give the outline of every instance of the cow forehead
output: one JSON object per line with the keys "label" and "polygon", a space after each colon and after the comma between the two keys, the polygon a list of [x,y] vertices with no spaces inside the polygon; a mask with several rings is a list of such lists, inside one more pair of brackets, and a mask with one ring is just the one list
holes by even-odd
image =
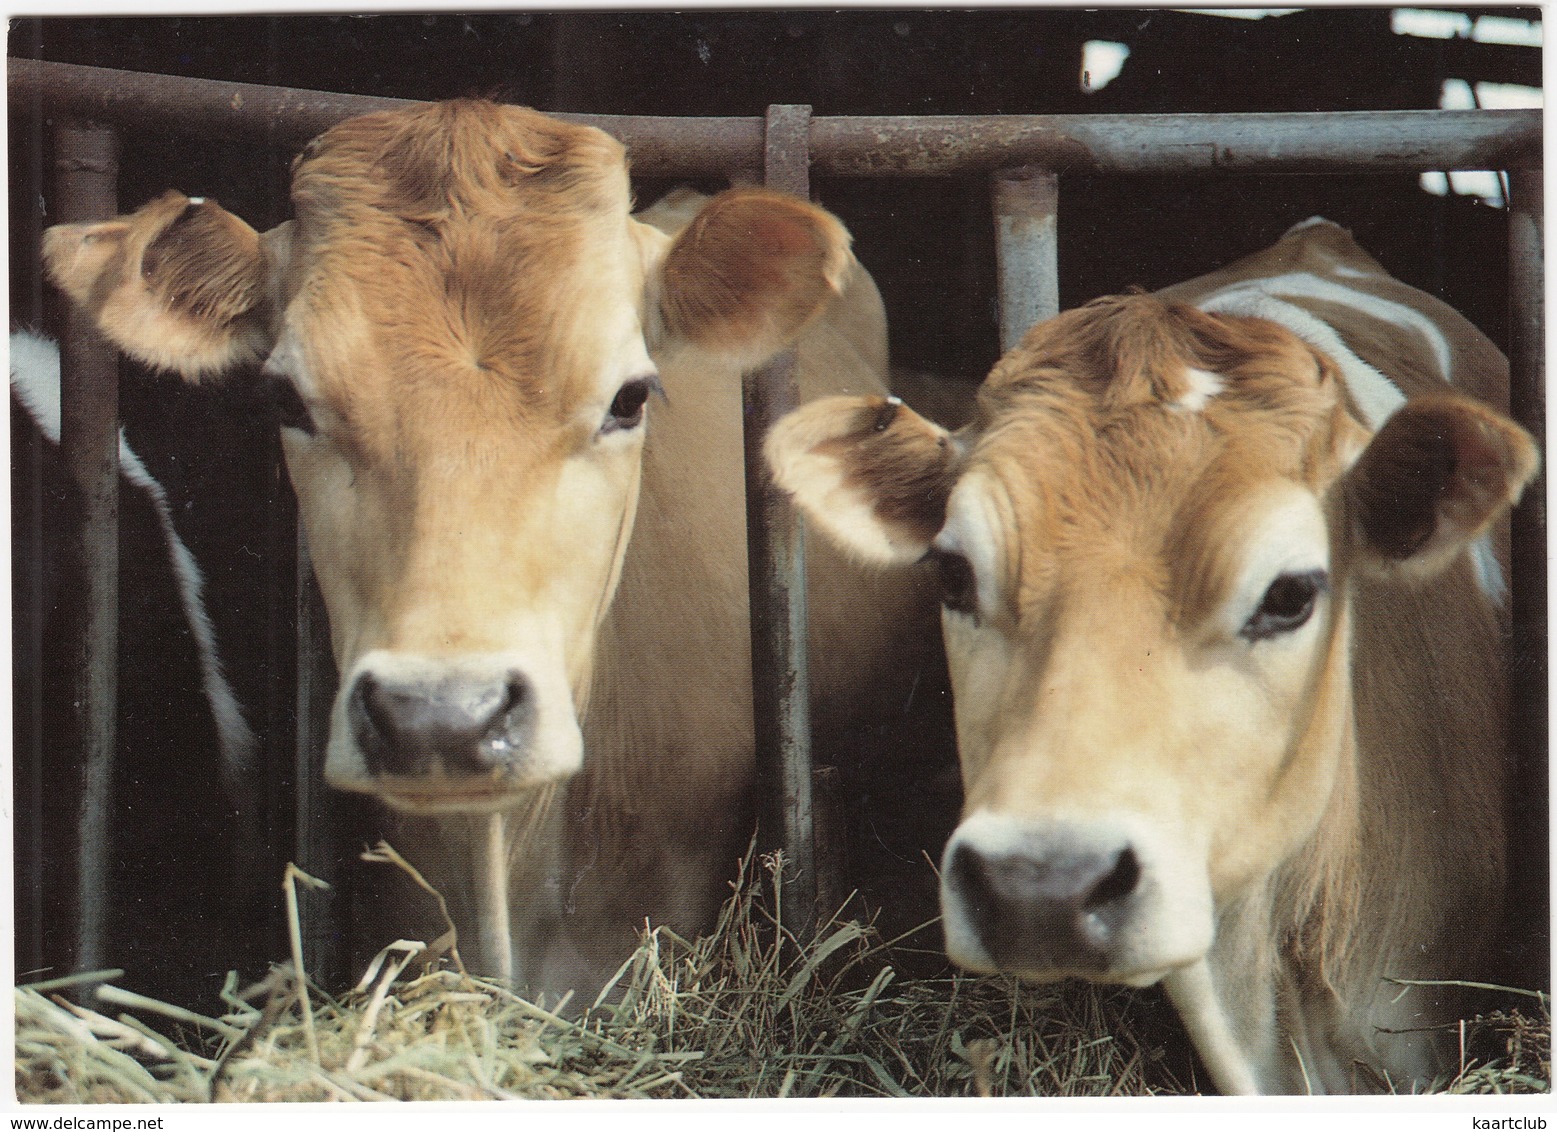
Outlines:
{"label": "cow forehead", "polygon": [[[1297,507],[1311,511],[1340,467],[1334,433],[1344,409],[1337,382],[1311,350],[1277,326],[1246,319],[1210,319],[1190,311],[1190,332],[1163,317],[1163,304],[1147,295],[1117,301],[1137,307],[1121,316],[1111,305],[1083,312],[1058,334],[1036,332],[1000,366],[981,396],[978,435],[950,503],[943,538],[1008,566],[997,583],[1022,609],[1042,602],[1062,573],[1130,571],[1163,590],[1175,609],[1203,612],[1212,595],[1234,588],[1266,512],[1290,506],[1292,493],[1310,501]],[[1098,318],[1116,320],[1112,328],[1097,326]]]}
{"label": "cow forehead", "polygon": [[1145,295],[1128,295],[1098,301],[1039,325],[997,365],[978,395],[976,460],[1029,466],[1047,491],[1063,494],[1075,506],[1085,506],[1088,485],[1105,492],[1142,493],[1196,474],[1205,463],[1236,451],[1244,462],[1262,462],[1272,473],[1305,479],[1321,473],[1322,455],[1343,400],[1334,367],[1287,328],[1264,319],[1212,314]]}
{"label": "cow forehead", "polygon": [[598,398],[602,386],[649,365],[641,343],[646,244],[632,219],[623,147],[602,132],[565,123],[519,108],[458,101],[349,120],[318,138],[299,159],[292,184],[299,233],[284,333],[300,339],[319,398],[354,416],[372,416],[374,402],[391,402],[408,412],[405,400],[478,398],[483,419],[505,425],[567,419],[583,399]]}
{"label": "cow forehead", "polygon": [[411,221],[434,222],[452,210],[500,214],[518,211],[539,220],[601,212],[625,214],[629,204],[625,149],[601,130],[567,123],[524,108],[465,100],[456,100],[352,118],[319,136],[305,148],[294,169],[293,198],[300,215],[371,208]]}

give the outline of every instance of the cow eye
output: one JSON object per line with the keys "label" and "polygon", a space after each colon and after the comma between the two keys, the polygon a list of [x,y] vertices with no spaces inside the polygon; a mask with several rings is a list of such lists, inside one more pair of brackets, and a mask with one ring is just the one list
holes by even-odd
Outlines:
{"label": "cow eye", "polygon": [[642,422],[646,403],[655,386],[655,380],[648,378],[635,378],[624,383],[617,392],[609,408],[609,414],[602,431],[632,430]]}
{"label": "cow eye", "polygon": [[1322,569],[1307,572],[1284,574],[1276,578],[1267,589],[1258,608],[1241,631],[1241,635],[1252,642],[1266,639],[1298,629],[1311,618],[1320,595],[1329,588],[1328,574]]}
{"label": "cow eye", "polygon": [[966,616],[977,616],[976,575],[968,559],[962,553],[933,549],[931,553],[939,571],[943,607],[948,611]]}

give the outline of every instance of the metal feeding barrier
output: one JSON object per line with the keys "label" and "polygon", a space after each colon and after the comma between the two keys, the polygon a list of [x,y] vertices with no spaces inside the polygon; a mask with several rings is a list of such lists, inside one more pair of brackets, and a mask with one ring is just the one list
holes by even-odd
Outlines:
{"label": "metal feeding barrier", "polygon": [[[1029,325],[1058,313],[1057,217],[1066,173],[1243,175],[1501,170],[1508,178],[1512,412],[1544,444],[1544,296],[1540,111],[841,117],[811,117],[810,107],[778,105],[764,117],[690,118],[558,114],[559,118],[600,127],[629,146],[636,174],[654,177],[731,176],[807,196],[812,173],[846,178],[989,174],[996,235],[1002,349],[1015,343]],[[136,73],[12,58],[9,62],[9,99],[54,122],[59,219],[100,220],[117,213],[115,130],[123,127],[296,146],[348,116],[410,104],[397,100]],[[760,461],[761,436],[796,400],[792,353],[749,375],[745,384],[754,696],[759,765],[771,791],[766,817],[794,867],[783,906],[798,927],[812,916],[825,859],[816,853],[813,831],[803,534],[792,510],[773,488]],[[79,544],[89,581],[77,648],[76,722],[87,768],[80,831],[78,965],[88,970],[102,961],[101,889],[112,850],[111,805],[117,598],[117,382],[115,356],[77,317],[64,332],[62,449],[89,505]],[[1513,570],[1516,742],[1523,744],[1526,804],[1539,808],[1546,794],[1546,577],[1544,477],[1516,513]],[[333,858],[340,833],[328,821],[320,762],[333,682],[324,614],[299,540],[296,819],[293,858],[306,870]],[[328,970],[342,938],[337,926],[315,916],[308,934],[315,969]]]}

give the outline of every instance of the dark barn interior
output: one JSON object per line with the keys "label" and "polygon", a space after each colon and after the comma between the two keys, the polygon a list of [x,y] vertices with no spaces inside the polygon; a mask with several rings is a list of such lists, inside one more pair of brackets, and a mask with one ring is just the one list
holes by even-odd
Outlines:
{"label": "dark barn interior", "polygon": [[[1540,87],[1539,47],[1397,33],[1390,8],[1320,9],[1246,20],[1169,10],[1032,8],[947,11],[779,10],[13,19],[11,56],[164,74],[413,99],[484,95],[560,112],[675,115],[761,115],[770,103],[808,103],[816,114],[1050,114],[1437,109],[1447,80]],[[126,573],[121,621],[121,690],[109,957],[138,989],[178,1002],[210,1002],[231,967],[252,978],[286,954],[279,881],[293,842],[292,768],[296,713],[294,514],[273,428],[229,388],[191,388],[124,363],[121,411],[128,440],[166,491],[179,531],[205,572],[207,605],[231,682],[258,737],[254,830],[238,845],[240,824],[207,742],[181,722],[180,707],[199,695],[198,676],[167,662],[149,585]],[[1060,188],[1061,307],[1135,286],[1154,288],[1203,272],[1271,242],[1293,224],[1317,213],[1344,225],[1396,275],[1457,307],[1501,344],[1508,336],[1507,213],[1477,196],[1426,192],[1415,175],[1063,177]],[[23,980],[72,968],[73,849],[80,768],[54,728],[63,662],[51,645],[70,610],[69,590],[43,575],[51,524],[68,501],[47,452],[17,433],[12,454],[17,974]],[[994,256],[988,180],[982,177],[813,180],[814,193],[845,220],[887,303],[895,364],[973,386],[998,356]],[[845,879],[897,928],[934,915],[931,865],[957,816],[957,767],[943,718],[926,744],[875,751],[841,767],[849,864]],[[290,148],[241,145],[214,138],[125,134],[120,160],[120,208],[131,210],[170,186],[214,198],[261,230],[286,219]],[[13,96],[9,106],[12,324],[60,335],[60,299],[39,278],[37,238],[53,220],[51,125],[37,107]],[[1532,953],[1510,958],[1510,981],[1545,985],[1545,784],[1520,816],[1534,868],[1518,902]],[[1099,41],[1129,48],[1118,77],[1083,86],[1084,45]],[[1539,23],[1538,9],[1460,9],[1468,26],[1486,15]],[[643,183],[637,197],[646,204],[670,185]]]}

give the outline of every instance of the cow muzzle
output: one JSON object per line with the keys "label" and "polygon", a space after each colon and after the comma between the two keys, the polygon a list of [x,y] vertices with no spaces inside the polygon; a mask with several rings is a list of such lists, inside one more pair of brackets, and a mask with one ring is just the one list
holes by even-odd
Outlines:
{"label": "cow muzzle", "polygon": [[420,812],[479,812],[513,806],[522,794],[569,777],[582,767],[582,742],[569,696],[551,694],[517,667],[500,665],[467,666],[399,663],[359,666],[338,701],[326,777],[337,787],[374,794],[395,807]]}
{"label": "cow muzzle", "polygon": [[942,909],[948,956],[971,970],[1011,972],[1036,982],[1076,976],[1102,981],[1146,985],[1203,954],[1211,941],[1210,895],[1199,885],[1166,879],[1155,865],[1161,856],[1149,837],[1135,837],[1129,829],[1076,823],[1021,821],[980,812],[964,822],[949,841],[942,863]]}
{"label": "cow muzzle", "polygon": [[356,680],[348,702],[348,718],[369,774],[378,777],[479,778],[504,776],[530,744],[535,724],[534,695],[527,681],[517,672],[486,680],[445,678],[436,680],[394,681],[365,672]]}

